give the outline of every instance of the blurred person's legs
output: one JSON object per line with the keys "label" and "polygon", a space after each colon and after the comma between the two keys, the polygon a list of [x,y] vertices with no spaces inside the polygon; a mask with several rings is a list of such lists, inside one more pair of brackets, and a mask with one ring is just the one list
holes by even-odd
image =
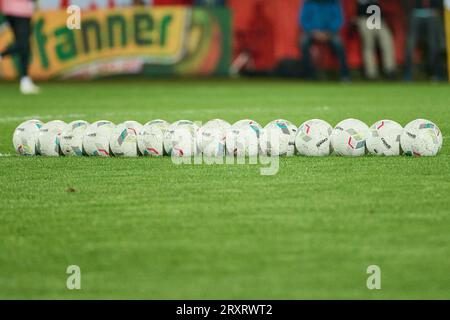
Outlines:
{"label": "blurred person's legs", "polygon": [[0,53],[1,57],[12,55],[17,55],[19,59],[19,66],[20,88],[22,93],[27,94],[38,93],[39,89],[33,82],[28,75],[28,70],[31,53],[30,41],[31,31],[31,18],[25,17],[19,17],[7,16],[7,20],[11,27],[14,35],[14,43],[10,46]]}
{"label": "blurred person's legs", "polygon": [[380,47],[382,58],[383,65],[383,69],[387,77],[390,78],[394,77],[396,68],[395,53],[393,38],[392,33],[388,25],[382,20],[381,28],[377,33],[379,40]]}
{"label": "blurred person's legs", "polygon": [[339,61],[340,67],[340,74],[341,80],[345,81],[349,81],[350,79],[350,73],[349,68],[347,62],[346,54],[344,46],[340,37],[338,34],[332,34],[330,40],[330,46],[331,46]]}
{"label": "blurred person's legs", "polygon": [[414,53],[419,35],[422,31],[426,37],[427,53],[427,67],[428,71],[431,75],[431,78],[436,80],[440,78],[440,69],[439,46],[439,40],[440,20],[438,16],[419,17],[413,16],[411,19],[410,31],[408,35],[405,63],[405,80],[411,81],[413,77],[413,61]]}
{"label": "blurred person's legs", "polygon": [[302,55],[302,67],[304,75],[306,78],[311,79],[315,78],[316,76],[315,68],[312,61],[310,50],[311,46],[313,43],[313,35],[310,33],[305,33],[302,37],[300,41],[300,47]]}
{"label": "blurred person's legs", "polygon": [[447,49],[446,30],[446,24],[444,19],[444,15],[438,15],[438,38],[437,42],[438,48],[439,70],[438,69],[439,75],[439,80],[444,80],[442,81],[448,80],[448,68],[447,63],[448,65],[447,59],[450,54]]}
{"label": "blurred person's legs", "polygon": [[375,53],[376,47],[376,30],[371,30],[368,28],[366,23],[367,19],[364,17],[358,19],[357,23],[362,42],[362,50],[363,56],[364,66],[366,77],[370,79],[376,79],[379,75],[376,59]]}
{"label": "blurred person's legs", "polygon": [[410,24],[408,33],[405,54],[405,70],[404,79],[407,81],[411,81],[413,77],[413,62],[414,54],[421,25],[421,18],[416,17],[412,16],[410,20]]}
{"label": "blurred person's legs", "polygon": [[426,34],[427,39],[428,55],[428,68],[431,75],[432,79],[436,80],[439,79],[439,70],[440,66],[439,51],[439,20],[437,17],[430,17],[426,19],[425,23],[427,31]]}

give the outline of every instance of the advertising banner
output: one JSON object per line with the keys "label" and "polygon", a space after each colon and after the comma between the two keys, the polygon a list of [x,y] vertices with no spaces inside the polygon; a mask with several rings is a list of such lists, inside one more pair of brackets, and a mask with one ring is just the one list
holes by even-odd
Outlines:
{"label": "advertising banner", "polygon": [[[222,75],[228,72],[231,55],[231,22],[230,12],[224,8],[209,10],[198,8],[175,6],[161,7],[133,7],[117,9],[104,9],[81,12],[80,29],[71,29],[66,26],[70,14],[63,10],[37,12],[33,17],[32,54],[30,73],[33,78],[39,79],[96,78],[116,75],[137,74],[157,76],[172,75]],[[3,59],[0,68],[0,78],[13,79],[17,74],[17,57]],[[0,29],[0,50],[13,43],[13,34],[5,22]]]}

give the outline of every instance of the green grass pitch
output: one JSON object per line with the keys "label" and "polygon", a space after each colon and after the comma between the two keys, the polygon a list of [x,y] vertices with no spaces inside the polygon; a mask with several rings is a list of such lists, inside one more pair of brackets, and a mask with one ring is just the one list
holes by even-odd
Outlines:
{"label": "green grass pitch", "polygon": [[[125,81],[42,84],[43,94],[35,97],[20,96],[16,84],[0,83],[0,298],[192,298],[265,298],[269,299],[344,298],[450,298],[450,231],[450,121],[450,87],[446,85],[414,84],[311,84],[292,81]],[[281,159],[279,174],[272,176],[260,176],[258,165],[173,165],[170,159],[71,158],[17,157],[12,146],[12,132],[19,123],[32,117],[38,117],[45,122],[57,118],[68,122],[79,118],[89,121],[105,119],[118,123],[125,120],[147,121],[157,118],[173,121],[183,119],[205,121],[215,117],[233,122],[247,117],[264,124],[276,118],[285,118],[298,125],[309,118],[322,118],[333,124],[348,117],[358,118],[370,125],[381,118],[394,119],[404,125],[415,118],[427,118],[439,124],[445,138],[442,152],[435,158],[379,158],[375,157],[351,158],[332,157],[317,159],[298,157]],[[73,264],[81,266],[81,291],[66,289],[66,267]],[[368,265],[380,265],[382,274],[382,290],[368,290],[366,285]]]}

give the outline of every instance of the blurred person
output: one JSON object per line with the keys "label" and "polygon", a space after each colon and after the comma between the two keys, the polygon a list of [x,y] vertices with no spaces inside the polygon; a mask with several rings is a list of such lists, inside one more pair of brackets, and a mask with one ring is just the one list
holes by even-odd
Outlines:
{"label": "blurred person", "polygon": [[17,55],[19,59],[20,90],[22,94],[34,94],[39,93],[39,89],[28,75],[28,70],[30,61],[31,53],[30,39],[31,33],[31,19],[34,8],[34,0],[0,0],[0,12],[6,16],[6,19],[12,29],[14,36],[14,43],[7,47],[4,51],[0,52],[0,61],[4,56]]}
{"label": "blurred person", "polygon": [[443,11],[443,0],[410,0],[405,2],[409,13],[409,26],[405,56],[405,73],[404,77],[407,82],[413,80],[413,59],[417,43],[421,35],[425,35],[427,49],[428,67],[428,71],[431,75],[432,80],[440,80],[441,77],[440,72],[441,67],[440,58],[440,51],[443,28],[443,23],[442,19]]}
{"label": "blurred person", "polygon": [[339,34],[344,22],[344,18],[341,4],[339,0],[305,0],[304,4],[300,11],[299,17],[300,21],[299,23],[304,32],[300,44],[302,55],[302,63],[304,71],[308,78],[315,78],[315,69],[311,58],[310,47],[315,42],[325,42],[329,44],[338,58],[340,66],[340,76],[342,81],[350,81],[350,74],[344,46]]}
{"label": "blurred person", "polygon": [[375,5],[380,7],[379,0],[357,0],[357,18],[356,22],[362,41],[362,49],[365,73],[367,78],[372,80],[379,78],[379,72],[376,57],[377,44],[379,46],[381,53],[384,72],[386,76],[390,79],[394,78],[396,66],[395,57],[395,53],[392,32],[384,19],[381,20],[381,29],[369,29],[367,25],[367,21],[370,14],[366,11],[370,6]]}

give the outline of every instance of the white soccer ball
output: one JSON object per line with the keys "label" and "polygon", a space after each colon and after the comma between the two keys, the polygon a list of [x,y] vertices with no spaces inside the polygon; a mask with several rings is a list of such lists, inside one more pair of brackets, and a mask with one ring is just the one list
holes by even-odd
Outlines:
{"label": "white soccer ball", "polygon": [[138,147],[142,155],[147,156],[162,156],[164,153],[164,137],[165,133],[170,125],[167,121],[159,119],[148,122],[144,125],[140,131],[138,137]]}
{"label": "white soccer ball", "polygon": [[167,154],[182,157],[188,157],[197,154],[196,136],[199,129],[198,125],[188,120],[180,120],[170,125],[165,133],[164,138],[164,149]]}
{"label": "white soccer ball", "polygon": [[220,119],[213,119],[204,124],[197,132],[197,143],[199,151],[204,155],[208,157],[223,157],[225,154],[225,150],[226,132],[232,126],[227,122]]}
{"label": "white soccer ball", "polygon": [[126,121],[117,125],[112,132],[110,138],[110,149],[115,156],[136,157],[139,155],[137,143],[137,138],[142,126],[141,124],[135,121]]}
{"label": "white soccer ball", "polygon": [[174,129],[172,136],[172,145],[171,156],[180,157],[189,157],[194,156],[199,154],[199,150],[196,141],[196,136],[198,127],[190,126],[180,126]]}
{"label": "white soccer ball", "polygon": [[110,156],[109,142],[112,132],[115,127],[114,123],[106,120],[102,120],[96,122],[89,125],[85,132],[83,139],[83,147],[87,155],[92,156],[101,156],[106,157]]}
{"label": "white soccer ball", "polygon": [[400,156],[400,137],[404,128],[398,123],[394,121],[390,120],[380,120],[375,123],[370,127],[370,131],[369,136],[366,142],[366,147],[369,152],[374,155],[385,156]]}
{"label": "white soccer ball", "polygon": [[328,156],[331,154],[332,150],[330,139],[331,134],[333,129],[329,123],[323,120],[317,119],[313,119],[307,121],[300,125],[297,135],[295,139],[295,145],[300,155],[309,156]]}
{"label": "white soccer ball", "polygon": [[[440,130],[437,125],[430,121],[425,119],[417,119],[412,121],[406,125],[400,138],[401,146],[402,150],[406,155],[410,156],[414,154],[413,146],[418,136],[422,139],[428,140],[429,133],[419,134],[423,131],[433,131],[436,139],[437,149],[438,153],[442,147],[443,138]],[[424,141],[419,141],[416,149],[418,150],[418,155],[420,155],[423,144],[424,146]],[[434,150],[435,146],[429,146],[432,148],[429,150]]]}
{"label": "white soccer ball", "polygon": [[77,120],[68,124],[61,134],[60,143],[61,152],[67,156],[83,156],[83,137],[85,131],[89,125],[89,123],[85,121],[81,120]]}
{"label": "white soccer ball", "polygon": [[239,157],[247,156],[251,156],[253,157],[259,155],[259,140],[262,128],[256,121],[245,119],[246,120],[241,120],[232,125],[227,131],[226,136],[226,147],[228,155],[241,156]]}
{"label": "white soccer ball", "polygon": [[29,120],[22,123],[15,129],[13,136],[13,142],[14,148],[18,154],[26,156],[32,156],[38,153],[36,148],[38,140],[39,132],[40,128],[45,124],[39,120],[32,119],[34,120]]}
{"label": "white soccer ball", "polygon": [[414,156],[436,156],[440,149],[440,143],[439,138],[436,132],[432,127],[428,129],[419,130],[419,131],[412,145],[412,152]]}
{"label": "white soccer ball", "polygon": [[38,142],[37,147],[41,155],[48,156],[60,156],[60,138],[63,131],[67,128],[67,124],[64,122],[59,120],[55,120],[49,122],[45,124],[40,128]]}
{"label": "white soccer ball", "polygon": [[363,122],[359,120],[355,119],[346,119],[337,124],[333,130],[331,136],[331,144],[334,151],[336,155],[343,156],[361,156],[365,155],[366,151],[366,141],[369,136],[369,129],[367,125]]}
{"label": "white soccer ball", "polygon": [[293,156],[295,152],[295,139],[297,132],[297,127],[290,122],[286,120],[282,119],[277,119],[279,120],[274,120],[267,124],[261,132],[260,139],[260,148],[261,154],[265,155],[276,156]]}

